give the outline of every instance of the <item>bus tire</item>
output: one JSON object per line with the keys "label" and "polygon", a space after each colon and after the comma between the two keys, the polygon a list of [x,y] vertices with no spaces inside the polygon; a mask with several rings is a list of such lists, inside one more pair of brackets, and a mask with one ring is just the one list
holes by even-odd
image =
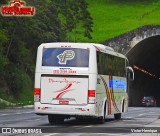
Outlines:
{"label": "bus tire", "polygon": [[124,112],[124,102],[123,100],[122,108],[122,112]]}
{"label": "bus tire", "polygon": [[100,124],[104,124],[105,122],[106,110],[106,102],[105,104],[103,114],[103,116],[99,117],[99,122]]}
{"label": "bus tire", "polygon": [[48,118],[49,124],[54,124],[63,123],[64,122],[64,118],[60,116],[52,115],[48,115]]}
{"label": "bus tire", "polygon": [[116,113],[115,115],[114,113],[114,118],[117,120],[121,119],[121,113]]}

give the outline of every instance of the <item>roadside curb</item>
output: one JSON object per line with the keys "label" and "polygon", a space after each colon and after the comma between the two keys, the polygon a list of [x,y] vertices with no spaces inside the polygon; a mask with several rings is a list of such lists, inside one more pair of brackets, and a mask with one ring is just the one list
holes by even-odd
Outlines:
{"label": "roadside curb", "polygon": [[0,110],[13,109],[22,109],[33,108],[35,106],[33,105],[26,105],[24,106],[11,107],[7,107],[3,109],[0,109]]}
{"label": "roadside curb", "polygon": [[14,107],[15,109],[18,108],[16,109],[25,108],[33,108],[35,106],[33,105],[25,105],[25,106]]}
{"label": "roadside curb", "polygon": [[[0,103],[3,103],[7,105],[9,107],[4,108],[7,109],[13,109],[26,108],[33,108],[35,106],[33,105],[24,105],[26,106],[17,105],[16,103],[12,103],[7,101],[0,98]],[[11,106],[11,107],[10,108],[10,106]],[[13,107],[12,108],[12,106],[13,106]],[[15,107],[14,108],[14,106],[15,106]]]}

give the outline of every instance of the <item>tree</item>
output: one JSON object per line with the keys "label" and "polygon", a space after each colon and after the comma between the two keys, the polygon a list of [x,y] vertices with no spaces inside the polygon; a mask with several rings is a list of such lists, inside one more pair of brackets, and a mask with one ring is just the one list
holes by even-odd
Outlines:
{"label": "tree", "polygon": [[88,11],[87,12],[88,5],[85,0],[84,1],[82,0],[83,1],[80,0],[80,4],[82,17],[83,23],[84,21],[83,26],[85,31],[84,32],[84,36],[90,38],[88,39],[92,39],[91,33],[92,31],[92,26],[93,24],[92,19]]}
{"label": "tree", "polygon": [[[36,15],[33,17],[6,17],[0,16],[0,72],[5,73],[4,76],[5,80],[7,84],[10,89],[10,94],[13,94],[14,97],[19,97],[19,95],[18,95],[24,87],[26,79],[25,80],[25,75],[29,75],[32,79],[33,81],[34,77],[34,72],[36,53],[37,48],[41,43],[48,42],[53,42],[62,41],[64,38],[64,32],[61,25],[60,21],[59,21],[57,12],[56,7],[52,4],[54,3],[49,3],[45,0],[37,0],[35,1],[25,0],[26,4],[31,6],[35,6],[36,10]],[[2,2],[7,4],[5,0],[4,0],[0,2],[2,5]]]}
{"label": "tree", "polygon": [[58,10],[59,17],[62,23],[67,34],[68,42],[70,39],[70,34],[73,33],[74,37],[74,41],[76,41],[77,32],[80,30],[81,33],[82,31],[83,36],[91,39],[93,37],[91,36],[93,21],[92,23],[92,19],[90,15],[90,14],[87,9],[88,7],[88,5],[85,0],[55,0],[54,2]]}
{"label": "tree", "polygon": [[[87,38],[91,38],[92,26],[92,19],[87,9],[88,6],[85,0],[31,0],[25,0],[26,4],[30,6],[34,6],[36,9],[36,13],[34,17],[6,17],[0,16],[0,74],[2,74],[1,79],[3,76],[7,84],[10,89],[10,94],[15,94],[16,99],[19,95],[19,94],[24,86],[28,79],[28,74],[34,81],[34,72],[36,56],[36,52],[37,48],[41,43],[65,41],[68,34],[68,39],[70,39],[71,32],[73,34],[76,42],[76,37],[79,31]],[[0,4],[8,5],[8,0],[1,0]]]}
{"label": "tree", "polygon": [[[5,46],[8,41],[8,38],[6,33],[8,32],[2,27],[2,23],[0,21],[0,72],[1,76],[4,72],[3,73],[5,65],[8,63],[8,60],[6,56],[5,55],[5,51],[4,50]],[[0,77],[2,78],[3,76]],[[1,16],[0,18],[2,18]]]}

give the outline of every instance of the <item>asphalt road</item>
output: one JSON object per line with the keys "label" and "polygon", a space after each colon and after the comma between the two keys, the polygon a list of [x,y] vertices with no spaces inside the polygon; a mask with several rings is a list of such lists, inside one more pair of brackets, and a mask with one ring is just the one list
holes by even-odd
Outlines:
{"label": "asphalt road", "polygon": [[[62,124],[50,125],[48,122],[47,116],[39,116],[35,114],[34,113],[33,108],[17,109],[10,109],[0,110],[0,128],[21,127],[25,129],[28,127],[32,129],[41,128],[42,132],[47,132],[45,133],[39,134],[37,135],[44,136],[56,136],[65,135],[71,136],[75,135],[80,136],[91,135],[89,136],[98,135],[116,136],[125,135],[132,135],[136,136],[136,133],[138,136],[141,132],[135,132],[135,130],[140,131],[142,131],[142,129],[146,129],[146,131],[144,132],[150,131],[156,132],[157,129],[158,133],[146,133],[145,136],[155,136],[160,136],[160,123],[160,119],[158,119],[158,116],[160,116],[160,108],[158,107],[129,107],[129,109],[127,113],[123,113],[122,115],[122,119],[120,120],[114,120],[114,116],[107,116],[104,124],[98,124],[95,120],[87,119],[79,121],[74,118],[67,120]],[[5,135],[16,135],[14,134],[2,134]],[[18,135],[22,135],[24,136],[24,134],[15,134]],[[29,134],[27,135],[31,135],[33,134]],[[131,132],[133,131],[134,133]]]}

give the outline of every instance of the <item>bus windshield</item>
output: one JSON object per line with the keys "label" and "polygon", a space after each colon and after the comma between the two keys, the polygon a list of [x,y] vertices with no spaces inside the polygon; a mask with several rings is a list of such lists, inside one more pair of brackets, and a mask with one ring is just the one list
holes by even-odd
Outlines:
{"label": "bus windshield", "polygon": [[88,67],[89,65],[89,50],[80,48],[45,48],[43,49],[42,62],[42,66],[59,67]]}

